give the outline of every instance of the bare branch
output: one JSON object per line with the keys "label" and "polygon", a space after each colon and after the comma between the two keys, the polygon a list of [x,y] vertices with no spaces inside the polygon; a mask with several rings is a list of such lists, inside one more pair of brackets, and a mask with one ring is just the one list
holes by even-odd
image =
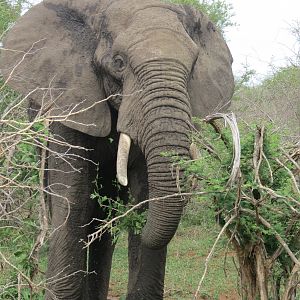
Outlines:
{"label": "bare branch", "polygon": [[196,291],[194,296],[194,300],[200,299],[199,298],[199,294],[201,290],[202,284],[208,270],[208,265],[212,257],[215,250],[217,244],[229,225],[236,219],[236,216],[234,214],[226,223],[221,230],[218,235],[207,257],[205,261],[205,268],[203,274],[199,283]]}

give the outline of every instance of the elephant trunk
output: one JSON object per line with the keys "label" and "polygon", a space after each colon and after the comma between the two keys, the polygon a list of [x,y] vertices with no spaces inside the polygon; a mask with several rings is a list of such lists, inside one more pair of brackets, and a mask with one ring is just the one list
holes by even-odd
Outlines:
{"label": "elephant trunk", "polygon": [[[149,202],[149,207],[147,221],[142,233],[142,243],[149,248],[158,249],[167,245],[174,235],[180,221],[185,202],[180,193],[180,184],[183,172],[179,170],[174,162],[172,154],[180,158],[196,157],[196,151],[190,151],[191,146],[190,141],[191,108],[187,88],[188,74],[189,72],[185,66],[174,60],[153,61],[134,67],[134,72],[137,77],[137,88],[141,91],[135,102],[127,98],[121,106],[120,111],[118,130],[123,132],[120,136],[118,155],[117,176],[120,184],[127,185],[127,164],[131,138],[137,143],[144,154],[147,166],[148,177],[149,199],[154,199]],[[131,118],[125,118],[127,110],[132,110]]]}
{"label": "elephant trunk", "polygon": [[[146,160],[147,160],[149,192],[149,199],[155,199],[150,201],[149,206],[147,221],[142,234],[142,242],[149,248],[157,249],[167,245],[174,235],[177,229],[185,203],[184,199],[180,194],[181,188],[182,170],[179,170],[172,158],[164,154],[165,151],[180,157],[181,158],[187,158],[189,154],[189,145],[187,134],[176,132],[160,132],[155,135],[154,140],[150,141],[147,150]],[[157,141],[161,146],[155,145]],[[173,121],[174,128],[177,125]]]}
{"label": "elephant trunk", "polygon": [[155,65],[147,68],[152,71],[144,73],[143,80],[145,84],[145,88],[142,102],[143,106],[144,124],[139,133],[138,143],[144,154],[146,160],[148,173],[149,199],[159,198],[149,202],[149,207],[147,221],[142,233],[142,240],[143,244],[152,249],[158,249],[167,245],[174,235],[179,223],[185,203],[185,201],[180,194],[180,184],[183,171],[178,170],[172,155],[177,155],[179,159],[190,157],[190,141],[189,137],[190,133],[191,111],[187,89],[187,74],[185,69],[181,66],[172,64],[160,65],[158,69]]}

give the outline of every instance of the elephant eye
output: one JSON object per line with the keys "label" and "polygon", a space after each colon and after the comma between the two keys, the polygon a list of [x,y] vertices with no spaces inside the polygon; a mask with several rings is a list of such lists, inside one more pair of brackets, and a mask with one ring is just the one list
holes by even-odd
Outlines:
{"label": "elephant eye", "polygon": [[123,71],[125,69],[126,65],[124,57],[123,57],[120,55],[116,55],[115,57],[114,55],[113,61],[113,65],[115,69],[119,72]]}

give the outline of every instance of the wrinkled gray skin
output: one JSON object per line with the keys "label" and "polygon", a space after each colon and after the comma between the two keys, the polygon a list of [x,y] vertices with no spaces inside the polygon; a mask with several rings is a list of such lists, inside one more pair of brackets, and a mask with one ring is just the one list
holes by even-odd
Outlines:
{"label": "wrinkled gray skin", "polygon": [[[101,194],[114,198],[127,195],[127,187],[118,192],[112,183],[116,176],[116,159],[119,133],[126,133],[132,140],[128,167],[129,187],[136,201],[178,193],[175,177],[171,175],[170,159],[160,156],[161,152],[173,151],[184,157],[188,157],[190,144],[189,137],[192,116],[202,116],[226,108],[232,95],[233,81],[231,68],[232,58],[222,37],[205,15],[187,6],[177,6],[164,1],[152,0],[69,0],[48,0],[34,7],[11,29],[4,42],[5,48],[29,52],[4,51],[1,55],[1,69],[6,79],[11,74],[8,84],[25,95],[37,87],[28,97],[30,101],[29,114],[32,119],[40,110],[57,120],[51,124],[51,130],[55,137],[73,145],[82,146],[90,150],[70,149],[67,144],[49,143],[50,149],[57,153],[49,156],[47,176],[52,217],[51,222],[53,228],[61,227],[51,236],[47,277],[51,278],[59,273],[49,284],[45,299],[107,299],[113,245],[108,234],[92,244],[89,253],[89,275],[83,274],[86,269],[86,251],[83,246],[88,234],[94,231],[97,225],[94,221],[88,227],[81,227],[94,217],[101,218],[106,217],[97,202],[90,199],[97,168],[91,161],[99,164],[98,178],[102,186]],[[129,234],[129,279],[127,299],[162,300],[167,246],[176,231],[182,212],[184,204],[180,197],[173,197],[165,200],[150,203],[146,224],[141,235]],[[113,97],[108,101],[96,102],[116,93],[123,93],[124,97]],[[68,160],[62,160],[58,153],[66,153],[70,155]],[[73,153],[86,159],[72,159]],[[81,172],[73,172],[69,162]],[[70,213],[66,221],[68,206],[67,197],[70,207]],[[71,115],[66,120],[65,115],[71,111]]]}

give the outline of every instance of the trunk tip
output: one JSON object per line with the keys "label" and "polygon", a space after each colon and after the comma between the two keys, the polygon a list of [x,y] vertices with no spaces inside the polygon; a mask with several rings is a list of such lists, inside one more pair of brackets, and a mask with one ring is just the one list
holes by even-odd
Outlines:
{"label": "trunk tip", "polygon": [[176,229],[173,233],[174,234],[167,234],[164,236],[160,236],[160,237],[150,234],[148,230],[144,231],[145,227],[143,228],[141,239],[142,245],[143,245],[148,248],[154,250],[158,250],[163,248],[167,246],[172,239],[175,234]]}
{"label": "trunk tip", "polygon": [[142,245],[149,249],[154,250],[158,250],[163,248],[167,246],[169,242],[170,241],[167,241],[161,242],[157,244],[150,240],[146,239],[143,238],[143,235],[142,237]]}

